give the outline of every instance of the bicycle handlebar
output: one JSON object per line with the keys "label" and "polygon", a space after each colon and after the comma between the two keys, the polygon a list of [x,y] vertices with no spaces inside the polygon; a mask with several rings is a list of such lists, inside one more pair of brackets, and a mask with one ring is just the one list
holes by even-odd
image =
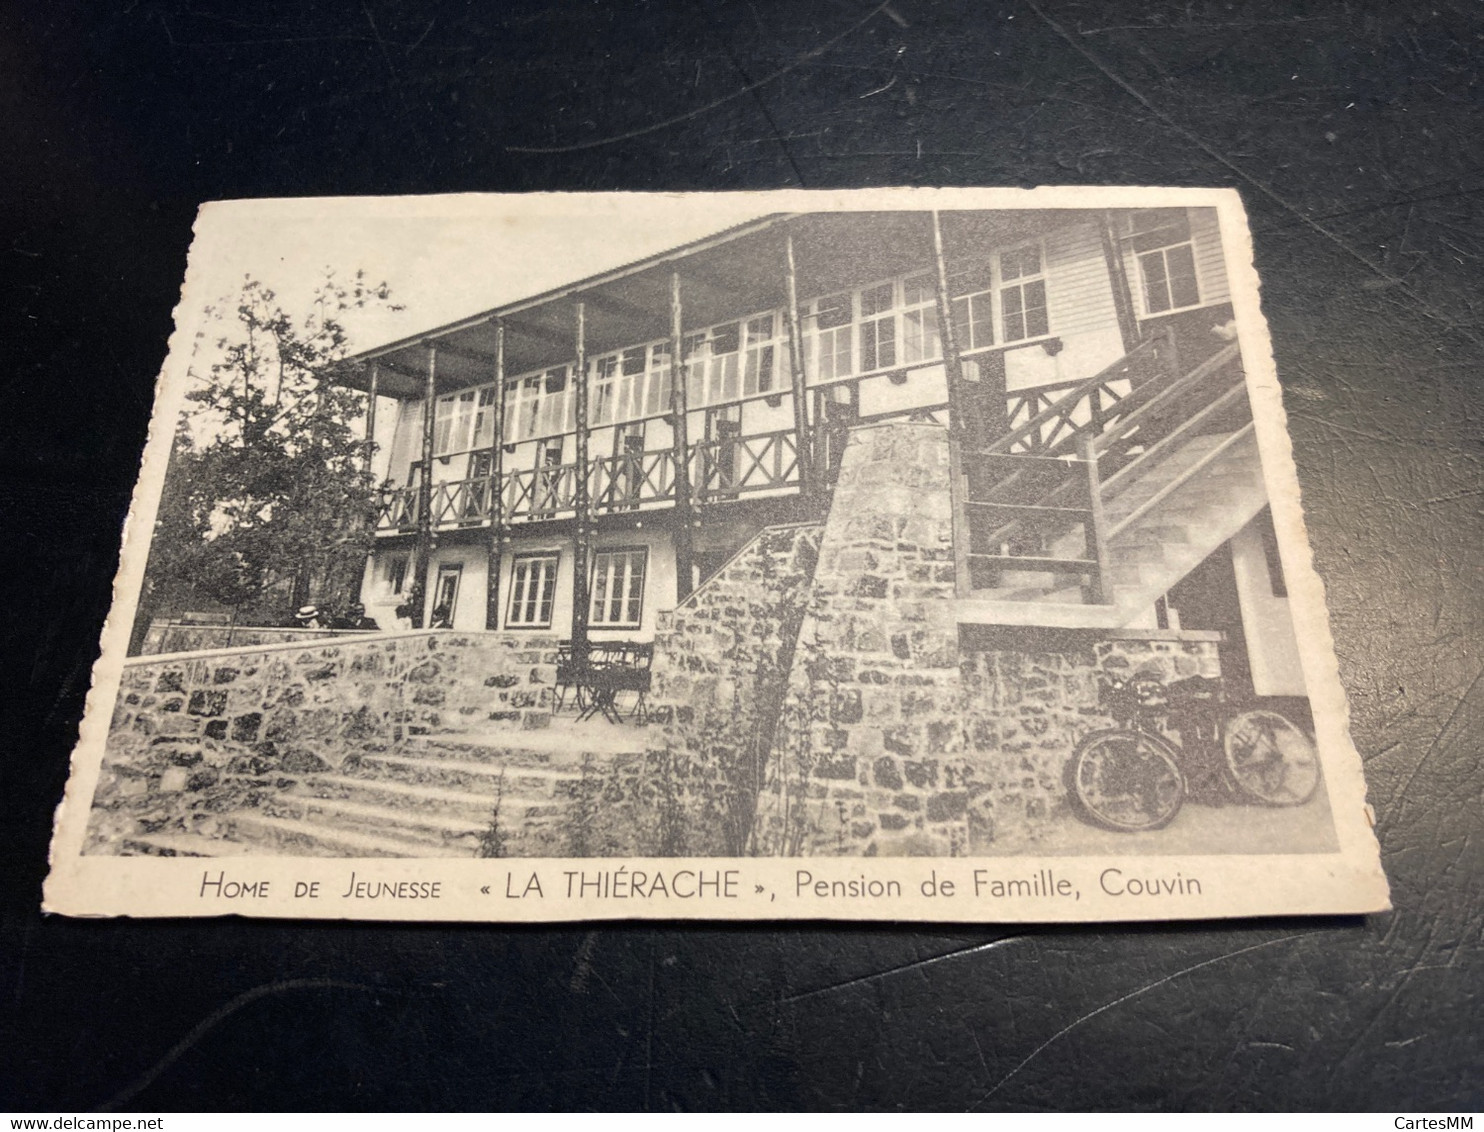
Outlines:
{"label": "bicycle handlebar", "polygon": [[1167,683],[1158,675],[1146,673],[1123,678],[1105,675],[1100,678],[1100,701],[1116,719],[1127,719],[1136,715],[1155,714],[1207,704],[1223,703],[1226,698],[1224,682],[1220,679],[1194,676]]}

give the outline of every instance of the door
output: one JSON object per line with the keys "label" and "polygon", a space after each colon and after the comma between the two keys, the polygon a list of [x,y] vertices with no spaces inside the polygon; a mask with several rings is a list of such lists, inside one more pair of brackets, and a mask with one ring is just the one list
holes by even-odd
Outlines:
{"label": "door", "polygon": [[706,428],[708,446],[711,453],[711,465],[708,469],[703,485],[717,494],[733,494],[736,487],[738,450],[741,432],[741,407],[738,403],[707,409]]}
{"label": "door", "polygon": [[433,607],[429,623],[429,628],[453,628],[462,568],[461,564],[443,564],[439,569],[434,595]]}
{"label": "door", "polygon": [[461,499],[460,518],[463,523],[475,523],[488,518],[492,515],[493,488],[492,479],[494,456],[488,449],[470,453],[468,472]]}
{"label": "door", "polygon": [[635,510],[640,499],[643,480],[643,455],[645,448],[645,422],[639,421],[618,426],[615,430],[612,469],[607,502],[612,509]]}
{"label": "door", "polygon": [[555,514],[560,505],[561,472],[563,448],[562,438],[558,437],[541,442],[538,446],[537,456],[534,512],[547,517]]}
{"label": "door", "polygon": [[857,383],[849,382],[818,389],[816,405],[817,436],[820,449],[815,456],[824,469],[825,481],[831,484],[835,482],[850,430],[860,418],[859,388]]}

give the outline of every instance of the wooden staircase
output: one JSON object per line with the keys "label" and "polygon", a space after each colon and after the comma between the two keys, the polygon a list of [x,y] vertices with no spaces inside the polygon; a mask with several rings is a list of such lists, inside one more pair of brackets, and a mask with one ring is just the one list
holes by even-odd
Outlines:
{"label": "wooden staircase", "polygon": [[1158,599],[1255,517],[1267,500],[1237,346],[1229,345],[1183,374],[1157,339],[1075,388],[989,444],[956,453],[954,476],[955,541],[960,622],[1073,628],[1120,627],[1146,616]]}

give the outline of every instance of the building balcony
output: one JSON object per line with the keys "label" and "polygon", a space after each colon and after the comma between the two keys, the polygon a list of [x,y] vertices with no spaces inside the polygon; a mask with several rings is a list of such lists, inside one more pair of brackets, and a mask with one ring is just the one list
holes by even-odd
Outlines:
{"label": "building balcony", "polygon": [[[575,517],[578,464],[564,464],[508,471],[497,480],[490,476],[434,484],[430,500],[432,527],[443,530],[486,525],[492,520],[498,499],[501,521],[512,526]],[[688,469],[692,500],[701,505],[769,494],[785,494],[798,489],[800,472],[795,433],[788,429],[750,436],[708,440],[689,446]],[[593,516],[673,508],[676,495],[674,452],[669,448],[597,457],[588,461],[587,486]],[[379,533],[412,533],[419,526],[419,490],[415,484],[387,489],[381,498],[377,528]]]}

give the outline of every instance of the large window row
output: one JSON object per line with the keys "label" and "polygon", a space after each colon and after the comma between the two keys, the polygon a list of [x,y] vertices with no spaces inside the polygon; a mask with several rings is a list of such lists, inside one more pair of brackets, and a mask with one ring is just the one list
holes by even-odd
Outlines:
{"label": "large window row", "polygon": [[[931,361],[943,356],[933,274],[924,272],[810,300],[801,310],[806,381],[815,385]],[[1051,325],[1043,248],[1038,242],[1003,251],[985,260],[956,265],[949,279],[955,329],[960,350],[969,351],[1047,336]],[[790,358],[785,314],[773,310],[685,335],[687,405],[695,410],[767,395],[789,386]],[[665,415],[671,400],[670,346],[663,340],[604,354],[593,358],[589,391],[589,420],[594,428]],[[507,379],[504,444],[557,435],[575,430],[575,401],[570,365]],[[434,452],[440,456],[488,447],[494,443],[495,386],[489,385],[444,396],[435,405]],[[1185,298],[1182,253],[1177,249],[1160,260],[1176,298]],[[1156,271],[1151,259],[1146,278]]]}

